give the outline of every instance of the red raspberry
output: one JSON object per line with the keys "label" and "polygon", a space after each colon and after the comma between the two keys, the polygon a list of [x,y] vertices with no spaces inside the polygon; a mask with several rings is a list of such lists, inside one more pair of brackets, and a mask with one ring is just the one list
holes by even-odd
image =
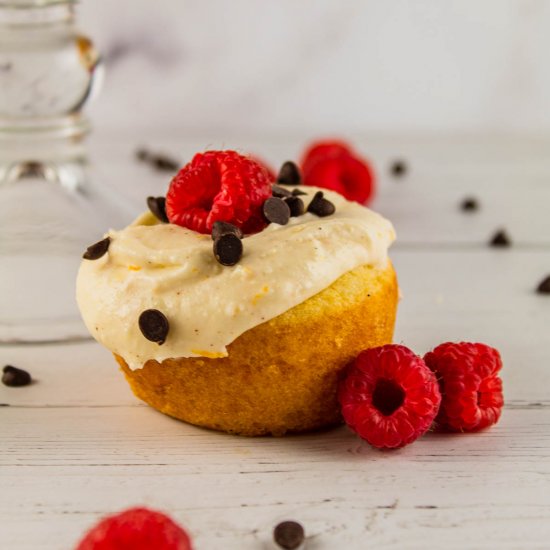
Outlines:
{"label": "red raspberry", "polygon": [[277,176],[271,165],[265,161],[265,160],[258,156],[250,153],[249,158],[264,168],[271,182],[275,182],[277,178]]}
{"label": "red raspberry", "polygon": [[440,345],[425,355],[424,359],[429,368],[435,373],[439,380],[442,397],[442,404],[436,420],[440,427],[455,431],[477,431],[496,423],[499,419],[503,405],[502,382],[497,374],[502,367],[501,357],[496,349],[480,343],[449,343]]}
{"label": "red raspberry", "polygon": [[412,442],[427,431],[436,416],[441,401],[441,397],[435,376],[427,367],[422,359],[404,346],[391,344],[362,351],[355,360],[347,367],[344,379],[340,382],[338,396],[346,423],[364,439],[374,446],[380,448],[396,448],[404,446]]}
{"label": "red raspberry", "polygon": [[302,175],[304,184],[330,189],[339,193],[349,200],[355,201],[364,204],[372,197],[374,189],[374,174],[367,162],[354,153],[350,147],[344,142],[335,141],[333,142],[318,142],[308,149],[302,161]]}
{"label": "red raspberry", "polygon": [[313,166],[318,162],[330,159],[337,159],[349,156],[353,156],[354,154],[350,146],[343,141],[337,140],[318,141],[311,144],[302,156],[301,164],[302,174],[308,173]]}
{"label": "red raspberry", "polygon": [[166,198],[166,210],[170,222],[183,226],[201,233],[210,233],[214,222],[221,221],[232,223],[247,233],[259,232],[266,224],[262,217],[261,208],[264,201],[272,195],[271,182],[266,170],[258,163],[234,151],[208,151],[197,155],[172,179]]}
{"label": "red raspberry", "polygon": [[363,161],[355,157],[344,157],[337,159],[333,159],[317,162],[309,171],[304,174],[303,179],[305,185],[311,185],[335,191],[339,193],[349,200],[364,204],[371,198],[373,191],[373,175],[368,165]]}
{"label": "red raspberry", "polygon": [[91,529],[77,547],[75,550],[192,550],[191,541],[186,532],[167,516],[161,513],[144,508],[132,508],[114,515],[106,517]]}

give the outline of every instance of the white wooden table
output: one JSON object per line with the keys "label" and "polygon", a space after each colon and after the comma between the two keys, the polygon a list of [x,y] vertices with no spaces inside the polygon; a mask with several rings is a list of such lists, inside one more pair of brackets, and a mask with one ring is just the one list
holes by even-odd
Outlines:
{"label": "white wooden table", "polygon": [[[0,388],[0,459],[0,546],[1,550],[71,549],[85,530],[101,516],[139,503],[167,511],[191,532],[197,550],[269,549],[273,525],[287,517],[304,523],[309,550],[387,548],[550,548],[550,296],[535,295],[534,286],[550,272],[550,141],[486,139],[402,140],[389,139],[358,139],[359,146],[373,158],[380,174],[380,191],[374,207],[394,221],[399,238],[392,251],[403,294],[395,339],[421,353],[446,340],[484,341],[502,351],[506,405],[500,424],[485,432],[471,435],[428,435],[397,453],[372,450],[344,427],[327,432],[296,437],[247,439],[206,431],[170,419],[140,403],[129,390],[108,352],[95,343],[0,348],[0,364],[12,363],[29,370],[38,382],[27,388]],[[95,148],[98,172],[134,201],[164,190],[166,178],[133,161],[132,154],[139,141],[126,135],[108,144],[97,138]],[[251,149],[276,163],[296,156],[303,139],[229,139],[224,145]],[[148,142],[184,158],[203,147],[221,145],[211,138],[184,139],[165,136]],[[497,227],[506,227],[514,241],[512,249],[494,250],[485,244]],[[398,156],[407,159],[411,172],[399,180],[389,177],[387,163]],[[465,195],[474,195],[481,203],[481,211],[465,215],[457,206]]]}

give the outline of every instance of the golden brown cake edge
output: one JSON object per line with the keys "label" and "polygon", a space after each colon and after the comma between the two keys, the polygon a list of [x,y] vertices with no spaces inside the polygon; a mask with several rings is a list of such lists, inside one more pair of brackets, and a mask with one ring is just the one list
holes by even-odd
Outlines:
{"label": "golden brown cake edge", "polygon": [[392,339],[398,299],[397,279],[392,265],[389,261],[385,269],[361,266],[343,275],[326,289],[277,317],[247,331],[228,346],[229,357],[215,359],[201,358],[168,359],[160,363],[151,359],[141,369],[130,370],[123,358],[115,355],[135,395],[161,412],[195,425],[241,435],[251,436],[306,431],[334,425],[341,421],[336,395],[338,375],[348,362],[364,349],[390,343]]}

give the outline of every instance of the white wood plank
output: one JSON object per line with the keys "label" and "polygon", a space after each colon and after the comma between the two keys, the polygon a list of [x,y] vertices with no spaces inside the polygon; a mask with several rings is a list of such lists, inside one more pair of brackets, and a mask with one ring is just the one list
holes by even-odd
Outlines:
{"label": "white wood plank", "polygon": [[[479,174],[465,177],[456,174],[438,176],[433,175],[414,175],[406,181],[393,183],[384,187],[373,207],[394,222],[397,235],[396,245],[400,247],[410,245],[437,245],[474,246],[484,249],[497,230],[504,228],[516,247],[544,247],[550,251],[550,217],[547,212],[547,206],[550,202],[550,173],[545,185],[536,185],[527,178],[529,192],[522,192],[516,177],[514,181],[504,178],[500,187]],[[475,197],[481,206],[478,212],[462,212],[459,206],[464,197]],[[430,178],[423,181],[422,177]]]}
{"label": "white wood plank", "polygon": [[69,415],[65,409],[3,409],[0,429],[3,451],[0,460],[0,514],[4,521],[0,536],[0,548],[47,549],[68,548],[97,517],[107,512],[142,503],[169,511],[193,532],[197,548],[264,549],[274,524],[285,516],[302,520],[312,541],[310,548],[442,548],[543,548],[550,535],[550,409],[508,410],[499,425],[483,433],[471,435],[429,435],[399,452],[382,453],[369,448],[344,428],[301,437],[252,439],[224,436],[185,425],[144,407],[113,409],[74,409]]}
{"label": "white wood plank", "polygon": [[9,404],[13,406],[62,406],[67,407],[90,406],[97,407],[130,405],[138,403],[130,392],[122,374],[112,355],[105,349],[94,341],[57,345],[5,346],[0,347],[0,363],[14,365],[29,371],[36,382],[25,388],[10,388],[0,385],[0,404]]}

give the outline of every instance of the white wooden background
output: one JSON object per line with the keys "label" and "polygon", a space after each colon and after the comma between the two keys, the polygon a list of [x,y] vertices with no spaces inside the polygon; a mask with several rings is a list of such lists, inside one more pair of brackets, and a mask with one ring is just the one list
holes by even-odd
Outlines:
{"label": "white wooden background", "polygon": [[550,49],[550,2],[546,0],[414,0],[366,0],[280,0],[262,3],[255,0],[116,0],[83,0],[79,2],[80,24],[103,52],[107,70],[105,87],[93,108],[94,119],[110,128],[184,128],[236,131],[359,131],[379,132],[550,131],[550,66],[547,53]]}
{"label": "white wooden background", "polygon": [[[445,340],[480,340],[501,349],[505,365],[503,373],[506,405],[500,424],[483,433],[468,435],[428,435],[400,452],[380,452],[369,448],[345,428],[298,437],[246,439],[202,430],[170,419],[142,404],[132,396],[109,353],[94,343],[0,348],[0,364],[12,363],[29,370],[38,382],[28,388],[0,388],[0,484],[0,546],[1,550],[71,549],[85,530],[101,516],[138,503],[165,510],[191,532],[197,550],[269,549],[272,527],[286,517],[304,522],[309,550],[385,548],[498,548],[550,548],[550,348],[550,297],[534,294],[535,286],[550,270],[550,140],[463,139],[358,139],[358,147],[372,156],[380,176],[379,196],[373,206],[394,221],[399,238],[392,252],[403,293],[395,338],[421,354]],[[146,195],[163,192],[167,178],[135,162],[132,155],[139,142],[129,135],[108,141],[95,136],[96,177],[120,190],[138,208]],[[247,138],[222,144],[250,149],[276,164],[297,155],[304,140]],[[150,139],[148,144],[186,159],[196,150],[221,144],[209,138],[186,139],[164,136]],[[495,250],[485,244],[498,227],[506,227],[515,243],[512,249]],[[396,157],[407,159],[411,173],[398,180],[388,176],[387,164]],[[465,215],[457,208],[461,198],[471,194],[480,199],[481,211]]]}

